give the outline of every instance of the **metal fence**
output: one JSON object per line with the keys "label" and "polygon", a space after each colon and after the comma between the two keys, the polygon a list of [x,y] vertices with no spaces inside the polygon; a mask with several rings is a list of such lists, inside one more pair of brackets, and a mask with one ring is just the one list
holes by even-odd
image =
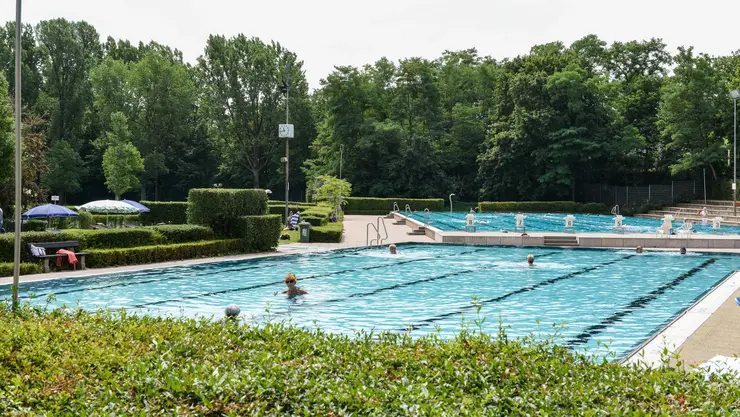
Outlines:
{"label": "metal fence", "polygon": [[703,183],[698,181],[674,181],[668,184],[655,184],[640,186],[620,186],[601,184],[591,184],[581,187],[581,191],[576,193],[576,200],[580,202],[600,202],[609,206],[618,205],[629,205],[650,203],[671,203],[704,198],[704,190]]}

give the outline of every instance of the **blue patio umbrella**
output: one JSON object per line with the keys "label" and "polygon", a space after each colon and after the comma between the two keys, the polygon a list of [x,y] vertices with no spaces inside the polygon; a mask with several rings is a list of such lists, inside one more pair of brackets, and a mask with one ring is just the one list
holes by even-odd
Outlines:
{"label": "blue patio umbrella", "polygon": [[78,217],[77,213],[63,206],[52,204],[47,204],[38,206],[31,209],[22,214],[22,218],[27,219],[49,218],[68,217]]}
{"label": "blue patio umbrella", "polygon": [[123,202],[132,206],[136,208],[142,213],[146,213],[151,212],[149,208],[143,205],[138,202],[130,200],[120,200]]}

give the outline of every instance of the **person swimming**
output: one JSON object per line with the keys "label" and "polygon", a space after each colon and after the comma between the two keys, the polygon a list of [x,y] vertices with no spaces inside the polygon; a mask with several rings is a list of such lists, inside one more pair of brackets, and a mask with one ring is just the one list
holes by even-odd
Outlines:
{"label": "person swimming", "polygon": [[288,289],[281,292],[281,294],[286,294],[290,296],[294,296],[299,295],[308,294],[308,292],[296,286],[297,278],[294,273],[290,273],[285,276],[284,283],[287,285]]}
{"label": "person swimming", "polygon": [[681,255],[685,255],[687,252],[686,248],[685,247],[681,247],[680,249],[680,253]]}
{"label": "person swimming", "polygon": [[535,258],[533,254],[529,254],[527,257],[527,262],[529,266],[533,266]]}
{"label": "person swimming", "polygon": [[389,250],[390,254],[394,254],[393,255],[397,254],[397,248],[395,244],[391,244],[390,246],[389,244]]}
{"label": "person swimming", "polygon": [[637,246],[635,250],[636,253],[643,253],[643,248],[641,246]]}

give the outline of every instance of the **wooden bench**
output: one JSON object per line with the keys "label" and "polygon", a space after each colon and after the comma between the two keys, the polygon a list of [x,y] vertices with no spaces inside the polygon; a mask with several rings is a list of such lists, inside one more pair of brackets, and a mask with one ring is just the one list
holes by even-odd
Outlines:
{"label": "wooden bench", "polygon": [[[82,270],[86,269],[85,260],[86,252],[76,252],[76,250],[79,246],[79,241],[62,241],[60,242],[46,242],[29,244],[29,251],[31,245],[38,247],[43,248],[47,251],[47,255],[38,257],[36,256],[33,257],[43,260],[44,272],[50,272],[50,267],[49,263],[50,259],[55,259],[59,257],[68,257],[65,255],[55,253],[58,249],[66,249],[74,252],[78,260],[80,267]],[[48,253],[53,251],[54,253]]]}

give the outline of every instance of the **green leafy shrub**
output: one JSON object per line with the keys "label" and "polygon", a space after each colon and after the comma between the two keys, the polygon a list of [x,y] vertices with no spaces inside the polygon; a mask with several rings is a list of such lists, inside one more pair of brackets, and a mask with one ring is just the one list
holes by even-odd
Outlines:
{"label": "green leafy shrub", "polygon": [[[20,274],[23,275],[39,274],[42,270],[38,263],[20,263]],[[0,264],[0,277],[4,277],[13,276],[14,268],[14,262],[5,262]]]}
{"label": "green leafy shrub", "polygon": [[191,189],[188,198],[188,223],[202,225],[210,227],[219,235],[227,235],[231,220],[244,216],[263,215],[267,213],[267,196],[264,190],[252,189]]}
{"label": "green leafy shrub", "polygon": [[243,216],[233,220],[230,229],[230,237],[243,239],[245,248],[248,252],[261,252],[273,250],[277,245],[282,223],[281,222],[281,217],[277,215],[264,215],[262,216]]}
{"label": "green leafy shrub", "polygon": [[599,203],[579,203],[567,201],[552,201],[548,202],[534,201],[524,201],[520,202],[483,202],[479,203],[479,207],[482,212],[521,212],[564,213],[589,213],[600,214],[609,213],[609,209],[606,205]]}
{"label": "green leafy shrub", "polygon": [[151,210],[149,213],[141,213],[139,216],[143,224],[149,225],[162,223],[173,224],[187,224],[187,216],[188,202],[167,202],[141,201],[141,203]]}
{"label": "green leafy shrub", "polygon": [[220,240],[163,245],[158,245],[116,249],[95,249],[88,251],[87,263],[89,267],[97,268],[117,266],[145,264],[206,257],[212,257],[244,252],[244,241],[237,239]]}
{"label": "green leafy shrub", "polygon": [[[317,204],[314,202],[301,202],[289,201],[289,206],[295,205],[314,206]],[[276,200],[268,200],[268,205],[272,206],[277,205],[281,205],[281,203],[283,208],[285,204],[285,202],[284,201]]]}
{"label": "green leafy shrub", "polygon": [[340,243],[342,239],[343,229],[343,222],[335,222],[333,223],[329,223],[324,226],[315,227],[311,227],[310,232],[310,242],[323,243]]}
{"label": "green leafy shrub", "polygon": [[328,222],[328,218],[324,216],[307,215],[303,215],[300,217],[301,221],[305,221],[309,223],[313,226],[320,226],[324,225]]}
{"label": "green leafy shrub", "polygon": [[77,222],[80,229],[91,229],[94,223],[95,225],[94,215],[86,211],[78,212]]}
{"label": "green leafy shrub", "polygon": [[26,221],[22,225],[22,230],[28,232],[41,231],[45,231],[47,227],[47,222],[41,220],[31,219]]}
{"label": "green leafy shrub", "polygon": [[194,225],[161,225],[159,226],[151,226],[150,228],[163,237],[160,243],[172,244],[176,243],[195,242],[200,241],[215,240],[215,233],[209,227]]}
{"label": "green leafy shrub", "polygon": [[289,327],[279,323],[257,326],[214,320],[144,317],[123,311],[94,313],[56,310],[48,312],[23,306],[19,314],[12,314],[6,306],[0,313],[0,326],[3,330],[0,378],[3,382],[0,412],[4,415],[223,415],[246,416],[254,415],[451,416],[465,415],[484,416],[704,416],[737,415],[740,410],[740,386],[730,377],[714,377],[706,382],[703,373],[666,366],[650,369],[592,360],[546,341],[541,343],[462,332],[448,342],[433,336],[417,338],[393,334],[366,334],[350,337]]}
{"label": "green leafy shrub", "polygon": [[344,208],[344,214],[387,214],[393,210],[393,202],[397,203],[402,212],[406,204],[410,205],[412,210],[423,211],[426,207],[431,211],[444,211],[444,199],[419,199],[397,198],[382,198],[360,197],[348,197],[346,206]]}

